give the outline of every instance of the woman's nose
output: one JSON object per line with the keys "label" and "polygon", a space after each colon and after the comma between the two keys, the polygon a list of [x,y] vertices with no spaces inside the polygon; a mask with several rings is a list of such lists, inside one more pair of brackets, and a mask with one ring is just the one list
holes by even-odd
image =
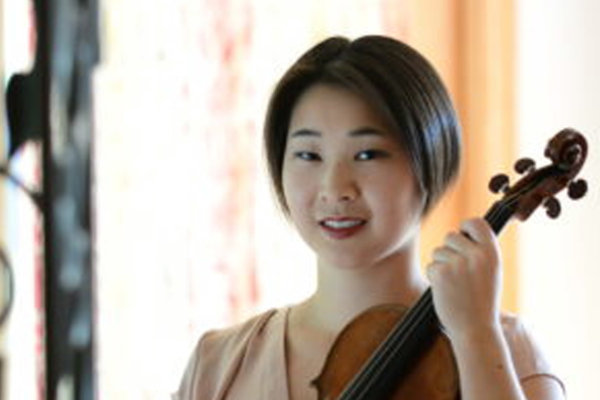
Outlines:
{"label": "woman's nose", "polygon": [[341,162],[337,162],[326,168],[322,177],[320,197],[322,201],[335,203],[338,202],[346,202],[355,200],[359,193],[359,188],[351,167]]}

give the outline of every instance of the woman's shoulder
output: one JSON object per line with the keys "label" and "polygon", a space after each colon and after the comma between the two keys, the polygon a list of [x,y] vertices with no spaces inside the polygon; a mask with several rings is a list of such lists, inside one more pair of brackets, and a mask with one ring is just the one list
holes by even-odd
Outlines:
{"label": "woman's shoulder", "polygon": [[244,321],[225,328],[212,330],[208,331],[202,335],[197,344],[194,354],[196,363],[201,363],[199,366],[205,365],[210,366],[211,370],[215,370],[215,367],[221,366],[224,370],[233,362],[242,356],[249,344],[258,337],[263,338],[273,336],[274,332],[270,323],[278,314],[284,311],[281,309],[270,309],[270,310],[262,312]]}
{"label": "woman's shoulder", "polygon": [[200,338],[197,346],[200,352],[208,352],[215,350],[221,352],[227,349],[245,342],[253,336],[262,332],[268,325],[268,323],[281,309],[270,309],[231,326],[225,328],[210,330],[204,333]]}
{"label": "woman's shoulder", "polygon": [[245,354],[251,342],[259,338],[268,338],[277,334],[269,322],[284,312],[284,309],[270,309],[239,323],[226,328],[210,330],[201,335],[189,360],[177,394],[173,399],[197,399],[196,393],[202,393],[208,396],[208,392],[214,395],[220,390],[227,387]]}
{"label": "woman's shoulder", "polygon": [[546,358],[538,344],[528,328],[520,317],[511,313],[503,313],[501,317],[501,322],[504,335],[511,352],[517,374],[521,377],[526,376],[541,371],[548,371],[550,367]]}
{"label": "woman's shoulder", "polygon": [[547,356],[542,349],[535,337],[527,326],[523,319],[516,315],[511,313],[503,313],[501,316],[501,323],[505,338],[508,345],[516,372],[519,378],[522,382],[537,376],[547,376],[557,380],[564,389],[564,385],[555,373]]}

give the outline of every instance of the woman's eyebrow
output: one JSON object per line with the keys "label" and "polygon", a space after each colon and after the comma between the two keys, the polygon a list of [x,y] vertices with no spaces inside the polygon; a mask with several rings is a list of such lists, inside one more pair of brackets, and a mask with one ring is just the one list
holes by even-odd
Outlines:
{"label": "woman's eyebrow", "polygon": [[289,138],[306,137],[320,137],[322,136],[320,132],[318,131],[313,130],[309,129],[299,129],[291,134]]}
{"label": "woman's eyebrow", "polygon": [[384,132],[382,130],[372,127],[363,127],[356,129],[349,132],[348,135],[352,137],[371,136],[371,135],[378,136],[385,136]]}
{"label": "woman's eyebrow", "polygon": [[[348,132],[348,136],[353,137],[372,136],[385,136],[384,132],[379,129],[371,127],[361,127]],[[303,128],[298,130],[294,132],[290,135],[291,138],[304,137],[320,137],[322,136],[321,132],[315,130]]]}

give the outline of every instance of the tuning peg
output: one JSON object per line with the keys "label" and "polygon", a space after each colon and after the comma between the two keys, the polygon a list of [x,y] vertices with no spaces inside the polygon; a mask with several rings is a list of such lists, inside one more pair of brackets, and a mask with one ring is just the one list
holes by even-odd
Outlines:
{"label": "tuning peg", "polygon": [[517,173],[522,174],[526,173],[528,174],[534,171],[535,169],[535,162],[533,159],[529,158],[521,158],[515,163],[514,168]]}
{"label": "tuning peg", "polygon": [[579,179],[571,182],[568,187],[568,195],[571,199],[576,200],[580,199],[581,198],[586,194],[587,190],[587,183],[584,179]]}
{"label": "tuning peg", "polygon": [[493,176],[490,181],[488,186],[490,190],[494,193],[505,192],[508,190],[509,186],[509,179],[507,175],[505,174],[498,174],[494,176]]}
{"label": "tuning peg", "polygon": [[561,210],[561,206],[559,201],[554,197],[550,197],[545,200],[545,201],[543,205],[546,209],[546,211],[547,215],[551,218],[557,218],[560,214]]}

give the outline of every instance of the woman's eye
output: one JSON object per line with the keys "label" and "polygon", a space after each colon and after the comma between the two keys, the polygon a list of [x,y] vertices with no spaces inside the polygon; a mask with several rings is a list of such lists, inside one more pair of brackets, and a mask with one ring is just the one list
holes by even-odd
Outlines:
{"label": "woman's eye", "polygon": [[358,161],[364,161],[371,160],[377,158],[381,158],[386,156],[386,153],[378,150],[366,150],[360,152],[356,154],[355,159]]}
{"label": "woman's eye", "polygon": [[294,153],[295,158],[296,158],[307,161],[315,161],[320,160],[320,158],[318,154],[313,152],[305,151],[299,151]]}

